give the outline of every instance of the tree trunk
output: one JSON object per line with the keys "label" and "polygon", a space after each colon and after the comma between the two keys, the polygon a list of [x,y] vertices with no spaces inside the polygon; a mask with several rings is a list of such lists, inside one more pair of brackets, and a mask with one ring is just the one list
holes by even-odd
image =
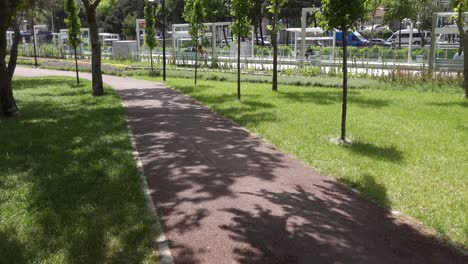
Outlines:
{"label": "tree trunk", "polygon": [[92,51],[92,88],[94,96],[102,96],[104,93],[102,76],[101,67],[101,46],[99,38],[98,27],[96,17],[96,7],[92,6],[86,6],[86,10],[87,18],[89,26],[90,34],[90,39]]}
{"label": "tree trunk", "polygon": [[18,46],[21,39],[19,25],[16,19],[12,19],[11,24],[12,27],[14,31],[14,37],[12,45],[10,51],[10,56],[8,64],[8,71],[10,78],[12,78],[14,74],[16,67],[17,63],[18,51]]}
{"label": "tree trunk", "polygon": [[77,85],[79,85],[80,84],[79,79],[79,72],[77,58],[77,47],[74,47],[74,51],[75,63],[76,75]]}
{"label": "tree trunk", "polygon": [[458,54],[460,56],[464,49],[464,46],[465,32],[463,27],[464,23],[464,8],[459,8],[457,23],[457,25],[459,32],[460,38],[460,42]]}
{"label": "tree trunk", "polygon": [[153,64],[152,49],[150,49],[150,57],[151,69],[152,73],[154,71]]}
{"label": "tree trunk", "polygon": [[12,87],[12,83],[10,75],[6,65],[6,53],[7,41],[6,32],[11,22],[11,15],[3,9],[3,12],[0,11],[1,16],[0,17],[0,116],[16,116],[18,113],[18,109],[13,94]]}
{"label": "tree trunk", "polygon": [[400,24],[399,37],[399,47],[401,50],[401,42],[402,28],[402,23],[400,20]]}
{"label": "tree trunk", "polygon": [[[465,99],[468,99],[468,52],[464,52],[464,79],[463,86],[465,94]],[[468,38],[464,38],[463,45],[464,43],[464,49],[468,51]],[[465,33],[461,33],[460,35],[463,35],[468,34],[468,31],[460,31]]]}
{"label": "tree trunk", "polygon": [[276,23],[276,18],[274,18],[272,31],[271,35],[272,39],[271,39],[273,47],[273,77],[272,90],[274,91],[278,91],[277,77],[278,73],[277,56],[278,51],[277,42]]}
{"label": "tree trunk", "polygon": [[254,32],[256,40],[255,45],[258,45],[259,43],[258,28],[258,24],[255,24],[254,28]]}
{"label": "tree trunk", "polygon": [[372,14],[372,19],[371,30],[370,39],[371,41],[374,37],[374,32],[375,20],[375,16],[376,12],[374,11]]}
{"label": "tree trunk", "polygon": [[195,72],[194,81],[196,87],[197,85],[197,76],[198,60],[198,39],[197,42],[195,50]]}
{"label": "tree trunk", "polygon": [[347,29],[346,28],[342,28],[342,32],[343,32],[342,36],[343,50],[343,69],[342,67],[343,75],[343,91],[342,112],[341,133],[341,139],[343,143],[345,142],[346,138],[346,132],[347,110],[347,93],[348,87],[347,83],[348,79],[347,72],[348,72],[347,67],[347,40],[346,33]]}
{"label": "tree trunk", "polygon": [[259,22],[259,26],[261,41],[261,46],[264,46],[264,40],[263,29],[262,22],[262,18],[260,18]]}
{"label": "tree trunk", "polygon": [[34,8],[32,11],[31,19],[32,37],[33,42],[34,54],[35,68],[39,67],[38,66],[37,57],[37,49],[36,44],[37,44],[35,31],[34,26]]}
{"label": "tree trunk", "polygon": [[420,36],[421,41],[420,46],[422,49],[425,45],[425,41],[424,36],[423,32],[424,33],[419,27],[418,29],[418,33]]}
{"label": "tree trunk", "polygon": [[241,50],[241,38],[239,34],[238,39],[238,50],[237,67],[238,72],[237,85],[237,90],[238,100],[242,99],[241,98],[241,78],[240,80],[241,72],[240,64]]}
{"label": "tree trunk", "polygon": [[226,31],[226,27],[224,25],[222,26],[224,39],[227,46],[230,46],[228,40]]}

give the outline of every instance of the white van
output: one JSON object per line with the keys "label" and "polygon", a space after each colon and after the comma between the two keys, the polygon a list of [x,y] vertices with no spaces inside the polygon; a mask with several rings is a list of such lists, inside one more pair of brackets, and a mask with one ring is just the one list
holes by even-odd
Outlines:
{"label": "white van", "polygon": [[[429,31],[423,31],[419,33],[418,29],[413,29],[412,44],[416,46],[422,45],[421,44],[421,34],[424,39],[425,43],[425,44],[429,44],[431,39],[431,32]],[[411,31],[407,29],[403,29],[405,30],[401,30],[401,44],[404,45],[408,45],[410,40],[410,35]],[[400,30],[394,33],[387,41],[392,42],[397,46],[400,42],[399,38],[400,36]]]}

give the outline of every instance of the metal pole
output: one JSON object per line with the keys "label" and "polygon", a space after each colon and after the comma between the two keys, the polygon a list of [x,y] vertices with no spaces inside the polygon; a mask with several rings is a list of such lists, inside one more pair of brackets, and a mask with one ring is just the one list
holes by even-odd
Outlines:
{"label": "metal pole", "polygon": [[139,19],[136,19],[136,32],[137,48],[137,57],[140,62],[140,34],[139,23]]}
{"label": "metal pole", "polygon": [[300,62],[301,68],[304,64],[305,60],[305,52],[306,38],[305,40],[306,34],[306,23],[307,13],[306,9],[302,9],[301,26],[301,55]]}
{"label": "metal pole", "polygon": [[408,20],[410,24],[410,36],[409,40],[408,57],[408,64],[412,63],[412,53],[413,31],[413,21],[409,19]]}
{"label": "metal pole", "polygon": [[36,40],[36,36],[34,22],[34,12],[31,17],[32,31],[33,35],[32,33],[33,40],[34,54],[35,64],[35,68],[37,68],[38,67],[37,58]]}
{"label": "metal pole", "polygon": [[165,35],[166,29],[166,13],[165,0],[162,0],[162,6],[163,24],[163,28],[162,32],[163,40],[163,81],[166,81],[166,33]]}
{"label": "metal pole", "polygon": [[333,36],[332,51],[332,59],[334,62],[335,58],[336,50],[335,51],[336,47],[336,30],[333,30]]}
{"label": "metal pole", "polygon": [[428,60],[429,72],[432,76],[432,74],[434,66],[434,61],[436,36],[437,32],[436,33],[437,21],[437,14],[435,13],[433,14],[432,25],[431,37],[430,50],[429,56]]}
{"label": "metal pole", "polygon": [[215,62],[216,58],[215,54],[216,50],[215,51],[216,45],[216,33],[215,35],[216,26],[214,22],[213,22],[211,26],[211,33],[212,55],[212,60],[211,67],[214,67]]}
{"label": "metal pole", "polygon": [[51,22],[52,32],[54,33],[55,32],[54,21],[53,11],[51,9]]}

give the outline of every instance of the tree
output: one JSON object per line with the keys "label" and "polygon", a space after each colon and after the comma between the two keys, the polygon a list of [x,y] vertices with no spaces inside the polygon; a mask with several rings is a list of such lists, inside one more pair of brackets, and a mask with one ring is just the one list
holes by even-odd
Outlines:
{"label": "tree", "polygon": [[153,63],[152,50],[156,47],[155,24],[155,11],[152,3],[148,1],[144,11],[145,15],[145,42],[148,47],[150,51],[151,71],[153,71]]}
{"label": "tree", "polygon": [[468,33],[468,29],[465,30],[466,25],[465,18],[465,13],[468,9],[468,0],[454,0],[451,4],[455,11],[458,12],[457,19],[457,25],[459,30],[460,40],[460,45],[459,52],[460,56],[463,52],[464,60],[464,80],[462,85],[464,89],[465,99],[468,99],[468,51],[468,36],[467,38]]}
{"label": "tree", "polygon": [[67,15],[65,22],[67,26],[68,30],[68,40],[69,44],[74,50],[75,63],[76,75],[77,85],[79,85],[79,74],[77,58],[77,49],[81,42],[81,25],[79,17],[79,8],[77,4],[76,0],[65,0],[65,8]]}
{"label": "tree", "polygon": [[278,84],[277,80],[278,72],[278,65],[277,61],[278,53],[278,43],[277,45],[278,33],[282,30],[282,26],[279,22],[279,15],[282,7],[286,4],[288,0],[269,0],[268,12],[272,15],[271,24],[268,29],[271,31],[271,40],[273,48],[273,77],[272,90],[277,92],[278,88]]}
{"label": "tree", "polygon": [[[98,12],[98,19],[102,28],[106,32],[110,32],[120,34],[124,36],[134,36],[135,33],[135,19],[141,17],[144,17],[144,7],[146,6],[147,0],[118,0],[106,1],[102,0],[101,4],[99,5]],[[131,21],[127,20],[131,15],[136,17]],[[131,31],[126,29],[130,29],[130,21],[131,23]]]}
{"label": "tree", "polygon": [[189,29],[189,33],[192,39],[192,41],[195,46],[195,76],[194,81],[197,86],[197,79],[198,57],[198,52],[202,50],[202,46],[199,42],[199,39],[204,36],[205,28],[204,24],[206,17],[206,11],[205,6],[203,0],[186,0],[185,3],[183,15],[184,18],[190,26]]}
{"label": "tree", "polygon": [[[252,23],[253,21],[256,40],[255,44],[264,46],[263,33],[262,23],[263,17],[263,12],[264,8],[263,7],[265,0],[253,0],[253,6],[251,9],[250,16]],[[260,32],[260,40],[258,36],[258,35]]]}
{"label": "tree", "polygon": [[399,24],[400,31],[399,32],[399,48],[401,48],[401,38],[402,20],[406,18],[414,18],[416,15],[416,6],[413,0],[384,0],[385,11],[384,18],[384,22],[389,23],[397,21]]}
{"label": "tree", "polygon": [[90,34],[90,38],[92,53],[92,94],[95,96],[102,96],[104,93],[102,76],[101,67],[101,46],[99,38],[97,19],[96,16],[97,12],[97,8],[102,0],[82,0],[85,8],[87,19],[89,26]]}
{"label": "tree", "polygon": [[357,27],[358,22],[366,15],[366,0],[322,0],[322,12],[320,15],[322,27],[329,30],[340,29],[342,33],[343,51],[343,65],[342,69],[343,73],[343,92],[342,111],[341,132],[341,136],[340,138],[342,143],[346,143],[346,132],[347,110],[348,75],[347,62],[347,32]]}
{"label": "tree", "polygon": [[126,39],[134,39],[135,35],[136,35],[135,28],[135,22],[137,18],[137,16],[135,12],[131,12],[126,16],[122,22],[121,27],[122,31],[122,35],[125,36]]}
{"label": "tree", "polygon": [[11,77],[5,61],[7,53],[6,46],[7,48],[7,39],[6,32],[10,26],[12,21],[16,14],[18,6],[20,5],[21,1],[13,0],[1,0],[0,3],[0,116],[16,116],[19,111],[15,99],[13,95],[12,84],[12,79]]}
{"label": "tree", "polygon": [[382,4],[382,0],[368,0],[367,2],[367,6],[369,13],[370,11],[371,19],[371,31],[370,38],[372,39],[374,38],[374,34],[375,18],[378,9]]}
{"label": "tree", "polygon": [[241,38],[245,37],[250,34],[251,30],[251,21],[249,17],[248,17],[250,9],[252,8],[252,2],[249,0],[231,0],[230,7],[230,13],[234,20],[233,24],[231,24],[230,28],[233,33],[237,38],[238,50],[237,67],[238,73],[237,86],[237,90],[238,100],[242,99],[241,98],[241,88],[240,77],[241,71],[240,67],[241,47]]}

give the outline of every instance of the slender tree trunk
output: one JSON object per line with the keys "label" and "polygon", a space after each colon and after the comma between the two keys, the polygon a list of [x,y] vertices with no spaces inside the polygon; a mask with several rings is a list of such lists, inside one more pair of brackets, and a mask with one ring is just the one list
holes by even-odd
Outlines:
{"label": "slender tree trunk", "polygon": [[401,43],[402,45],[401,41],[402,29],[402,23],[400,20],[400,24],[399,37],[399,47],[401,50]]}
{"label": "slender tree trunk", "polygon": [[261,46],[264,46],[264,40],[263,29],[262,22],[262,18],[260,18],[259,21],[259,26],[261,41]]}
{"label": "slender tree trunk", "polygon": [[463,27],[464,23],[464,8],[459,8],[457,23],[457,25],[459,32],[460,38],[460,42],[459,47],[458,54],[460,57],[464,49],[464,46],[465,32]]}
{"label": "slender tree trunk", "polygon": [[198,66],[198,39],[197,42],[195,50],[195,76],[194,79],[195,77],[194,81],[196,87],[197,85],[197,72],[198,68],[197,70]]}
{"label": "slender tree trunk", "polygon": [[272,31],[271,35],[272,39],[273,51],[273,77],[272,90],[274,91],[278,91],[277,77],[278,73],[277,56],[278,51],[277,42],[276,21],[276,17],[274,17],[273,20]]}
{"label": "slender tree trunk", "polygon": [[152,73],[154,71],[153,64],[152,49],[150,49],[150,57],[151,69]]}
{"label": "slender tree trunk", "polygon": [[95,7],[91,6],[86,6],[87,19],[88,21],[90,32],[90,37],[92,52],[92,88],[94,96],[102,96],[104,93],[102,76],[101,67],[101,46],[99,38],[98,27],[96,17],[96,11]]}
{"label": "slender tree trunk", "polygon": [[17,63],[18,51],[18,46],[21,39],[19,25],[16,20],[17,19],[12,19],[11,26],[13,28],[14,32],[14,37],[12,45],[10,51],[10,56],[8,64],[8,70],[10,78],[12,78],[14,74],[16,67]]}
{"label": "slender tree trunk", "polygon": [[[463,86],[465,94],[465,99],[468,99],[468,52],[464,52],[464,79]],[[468,38],[464,38],[463,42],[464,46],[464,49],[468,51]],[[466,32],[462,31],[460,32],[465,32],[460,34],[460,35],[464,35],[468,34],[468,29]]]}
{"label": "slender tree trunk", "polygon": [[35,68],[39,67],[38,66],[37,55],[37,49],[36,45],[37,41],[36,40],[36,36],[34,26],[34,9],[32,10],[31,19],[32,37],[33,42],[34,54]]}
{"label": "slender tree trunk", "polygon": [[258,28],[258,24],[255,24],[254,31],[255,36],[256,40],[255,44],[258,45],[259,43]]}
{"label": "slender tree trunk", "polygon": [[[18,109],[13,94],[12,87],[12,83],[10,75],[6,65],[6,51],[7,41],[6,32],[11,22],[11,14],[9,14],[8,10],[1,10],[0,13],[0,116],[16,116],[18,113]],[[5,8],[2,2],[1,8]]]}
{"label": "slender tree trunk", "polygon": [[81,84],[80,83],[79,80],[79,71],[77,57],[77,47],[74,47],[74,51],[75,63],[76,75],[77,85]]}
{"label": "slender tree trunk", "polygon": [[424,35],[421,29],[419,27],[418,29],[418,33],[420,36],[421,41],[420,46],[421,48],[425,46],[425,42]]}
{"label": "slender tree trunk", "polygon": [[371,36],[370,34],[371,41],[374,37],[374,33],[375,19],[375,12],[376,14],[375,10],[372,14],[372,18],[371,31]]}
{"label": "slender tree trunk", "polygon": [[348,86],[347,84],[348,80],[347,72],[348,74],[347,63],[347,38],[346,34],[347,30],[346,28],[342,28],[342,32],[343,32],[342,36],[343,48],[343,69],[342,67],[343,75],[343,91],[342,112],[341,133],[341,139],[344,143],[346,139],[346,132],[347,110],[347,98]]}
{"label": "slender tree trunk", "polygon": [[238,100],[242,99],[241,98],[241,77],[240,79],[241,73],[240,63],[241,51],[241,38],[239,34],[238,39],[238,50],[237,67],[238,72],[237,85],[237,90]]}
{"label": "slender tree trunk", "polygon": [[230,46],[228,40],[226,30],[226,28],[223,24],[222,30],[223,28],[223,34],[225,42],[227,46]]}

